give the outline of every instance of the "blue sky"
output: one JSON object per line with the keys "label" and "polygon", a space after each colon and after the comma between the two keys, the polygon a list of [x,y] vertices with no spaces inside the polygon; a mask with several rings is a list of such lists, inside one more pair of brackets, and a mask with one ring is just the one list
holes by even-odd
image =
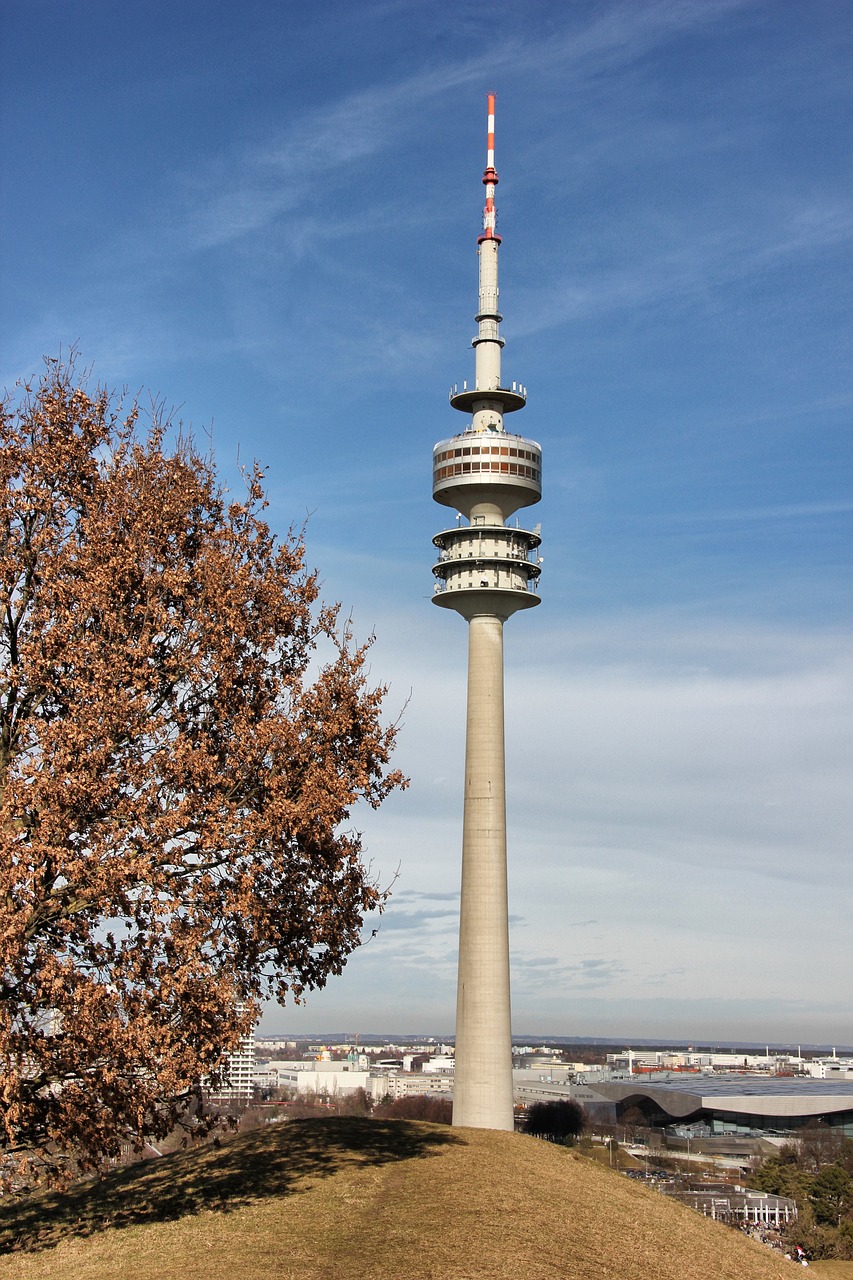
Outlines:
{"label": "blue sky", "polygon": [[514,1026],[516,1033],[853,1041],[850,585],[853,223],[851,136],[853,5],[847,0],[656,0],[423,5],[405,0],[336,4],[2,0],[3,124],[2,374],[6,386],[73,342],[104,383],[154,392],[213,441],[221,473],[236,484],[238,458],[267,464],[273,525],[282,531],[310,513],[308,553],[363,635],[375,628],[374,675],[390,681],[389,712],[406,707],[398,757],[413,785],[376,815],[359,815],[376,875],[395,890],[378,934],[306,1008],[268,1013],[264,1031],[449,1031],[453,1024],[464,723],[465,625],[431,604],[432,535],[445,521],[430,497],[431,445],[465,426],[447,404],[448,385],[471,375],[487,91],[496,91],[505,377],[528,385],[528,407],[511,425],[544,445],[544,463],[542,607],[506,625],[507,717]]}

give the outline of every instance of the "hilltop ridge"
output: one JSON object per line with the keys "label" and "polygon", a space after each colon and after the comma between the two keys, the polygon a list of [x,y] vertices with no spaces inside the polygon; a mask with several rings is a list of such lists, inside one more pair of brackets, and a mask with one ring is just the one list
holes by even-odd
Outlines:
{"label": "hilltop ridge", "polygon": [[17,1250],[0,1258],[0,1279],[127,1280],[234,1280],[342,1280],[356,1274],[380,1280],[670,1280],[790,1280],[793,1265],[733,1231],[608,1170],[576,1152],[523,1135],[402,1121],[332,1117],[279,1124],[229,1141],[219,1150],[188,1151],[111,1174],[100,1182],[38,1197],[0,1211],[0,1241]]}

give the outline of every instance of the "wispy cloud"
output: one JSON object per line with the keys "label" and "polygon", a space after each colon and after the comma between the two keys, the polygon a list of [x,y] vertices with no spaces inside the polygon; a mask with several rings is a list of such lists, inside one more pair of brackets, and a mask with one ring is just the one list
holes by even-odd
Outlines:
{"label": "wispy cloud", "polygon": [[519,997],[535,996],[544,990],[558,995],[567,991],[578,994],[594,990],[616,989],[625,978],[627,973],[624,965],[611,957],[584,958],[575,962],[567,961],[564,955],[539,955],[515,951],[512,957],[513,988]]}
{"label": "wispy cloud", "polygon": [[[588,15],[568,14],[543,37],[540,27],[515,22],[512,39],[500,34],[475,55],[448,56],[445,42],[440,64],[432,64],[427,50],[408,77],[374,81],[358,91],[330,97],[320,107],[294,111],[267,126],[266,134],[247,144],[230,143],[202,153],[192,168],[164,173],[161,189],[148,192],[134,219],[119,233],[93,245],[83,271],[85,289],[64,301],[54,289],[49,310],[16,341],[25,362],[29,351],[53,350],[58,335],[69,342],[81,337],[86,349],[121,376],[135,364],[167,360],[174,350],[190,355],[195,342],[200,360],[216,354],[248,358],[253,349],[264,362],[281,341],[281,316],[242,302],[240,317],[190,337],[185,318],[172,318],[170,296],[183,288],[180,265],[210,251],[246,249],[241,290],[263,292],[273,257],[277,279],[286,273],[286,265],[310,257],[329,280],[353,270],[350,257],[333,250],[359,236],[377,237],[386,229],[423,235],[423,214],[417,203],[384,169],[389,155],[404,142],[416,149],[424,112],[433,111],[438,121],[466,86],[490,86],[502,77],[550,76],[563,92],[579,93],[585,85],[642,61],[649,51],[684,32],[702,32],[754,7],[754,0],[661,0],[641,5],[615,2]],[[429,333],[412,336],[400,322],[401,299],[396,307],[370,306],[369,334],[350,338],[346,320],[336,336],[336,365],[342,378],[368,368],[397,373],[419,366],[428,356]],[[536,303],[539,316],[570,317],[596,307],[627,306],[655,292],[643,274],[595,281],[593,298],[584,284],[569,280]],[[300,330],[327,323],[328,316],[314,317],[311,297],[300,296]],[[220,295],[217,306],[228,310],[228,298]]]}
{"label": "wispy cloud", "polygon": [[[581,22],[570,20],[547,40],[520,34],[491,42],[481,54],[422,68],[403,80],[375,85],[345,96],[284,125],[261,142],[229,156],[218,158],[207,174],[201,169],[183,179],[188,203],[187,239],[197,249],[220,245],[261,230],[277,218],[311,202],[319,189],[333,209],[329,174],[344,174],[348,167],[362,163],[387,150],[412,129],[424,108],[466,85],[491,83],[509,69],[515,77],[527,71],[538,76],[559,70],[575,85],[642,59],[651,48],[681,32],[706,28],[753,4],[755,0],[660,0],[640,6],[619,2]],[[316,211],[316,233],[322,235],[328,209]]]}
{"label": "wispy cloud", "polygon": [[532,294],[528,286],[516,291],[515,304],[519,319],[512,324],[515,336],[532,335],[558,326],[621,311],[636,313],[667,300],[679,304],[712,297],[720,290],[792,262],[853,242],[853,202],[837,202],[820,209],[806,196],[802,205],[784,210],[768,209],[752,220],[730,220],[728,227],[697,227],[685,219],[681,226],[647,227],[645,236],[637,234],[627,263],[615,267],[566,262],[549,284]]}
{"label": "wispy cloud", "polygon": [[853,512],[853,502],[839,501],[826,501],[824,502],[779,504],[768,506],[757,506],[726,510],[712,511],[701,513],[687,513],[671,516],[674,521],[679,522],[707,521],[712,522],[767,521],[796,520],[844,515]]}

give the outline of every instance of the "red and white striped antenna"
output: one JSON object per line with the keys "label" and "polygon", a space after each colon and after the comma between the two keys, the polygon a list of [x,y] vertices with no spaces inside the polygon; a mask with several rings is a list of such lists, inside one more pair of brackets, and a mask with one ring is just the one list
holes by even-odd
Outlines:
{"label": "red and white striped antenna", "polygon": [[486,188],[486,195],[483,219],[483,233],[478,239],[478,243],[488,240],[493,240],[499,244],[502,238],[496,232],[495,189],[500,179],[494,166],[495,106],[496,94],[487,94],[487,161],[482,180]]}

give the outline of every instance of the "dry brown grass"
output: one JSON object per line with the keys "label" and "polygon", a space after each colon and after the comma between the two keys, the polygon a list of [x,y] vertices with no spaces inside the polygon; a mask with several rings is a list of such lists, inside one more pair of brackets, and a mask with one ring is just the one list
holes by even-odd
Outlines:
{"label": "dry brown grass", "polygon": [[380,1280],[768,1280],[794,1276],[792,1266],[746,1238],[571,1151],[522,1135],[450,1128],[413,1122],[332,1118],[289,1123],[236,1139],[221,1150],[178,1154],[60,1196],[42,1197],[0,1215],[0,1231],[26,1248],[0,1258],[0,1280],[151,1280],[349,1280],[354,1274]]}
{"label": "dry brown grass", "polygon": [[[601,1144],[596,1143],[580,1148],[582,1154],[599,1163],[609,1168],[613,1167],[613,1160],[607,1147]],[[618,1169],[623,1170],[642,1170],[645,1166],[644,1160],[635,1157],[626,1151],[620,1148],[615,1158],[618,1162]]]}

